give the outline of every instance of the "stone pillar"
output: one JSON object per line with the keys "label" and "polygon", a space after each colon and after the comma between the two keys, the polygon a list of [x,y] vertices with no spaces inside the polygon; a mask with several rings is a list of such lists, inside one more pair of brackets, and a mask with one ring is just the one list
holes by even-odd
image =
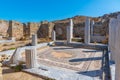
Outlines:
{"label": "stone pillar", "polygon": [[115,57],[116,51],[115,53],[116,49],[115,47],[116,43],[115,45],[116,39],[116,31],[117,23],[117,19],[113,18],[111,18],[109,24],[109,47],[111,54],[111,60],[114,61],[115,61]]}
{"label": "stone pillar", "polygon": [[71,27],[67,26],[67,43],[71,43],[72,40],[71,39],[70,28]]}
{"label": "stone pillar", "polygon": [[85,23],[85,30],[84,31],[85,33],[84,38],[85,36],[84,40],[85,44],[89,44],[90,42],[90,20],[87,16]]}
{"label": "stone pillar", "polygon": [[36,59],[36,49],[28,49],[25,51],[26,61],[26,67],[28,68],[32,68],[36,67],[36,62],[37,64]]}
{"label": "stone pillar", "polygon": [[95,35],[94,34],[94,19],[91,23],[91,36]]}
{"label": "stone pillar", "polygon": [[32,46],[37,46],[37,34],[33,34],[32,37]]}
{"label": "stone pillar", "polygon": [[53,29],[52,34],[52,41],[56,41],[56,33]]}
{"label": "stone pillar", "polygon": [[74,20],[70,19],[70,34],[72,36],[70,36],[72,40],[73,36],[73,21]]}
{"label": "stone pillar", "polygon": [[71,43],[72,42],[73,34],[73,22],[71,18],[70,21],[70,26],[67,26],[67,43]]}
{"label": "stone pillar", "polygon": [[115,70],[116,68],[115,73],[115,80],[120,80],[120,15],[117,16],[118,24],[116,30],[116,44],[115,48],[116,46],[116,50],[115,59],[116,57],[115,62]]}

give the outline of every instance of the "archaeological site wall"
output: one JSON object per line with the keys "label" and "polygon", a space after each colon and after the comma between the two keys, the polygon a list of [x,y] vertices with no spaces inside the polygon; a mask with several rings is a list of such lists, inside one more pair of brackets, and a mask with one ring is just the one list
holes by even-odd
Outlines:
{"label": "archaeological site wall", "polygon": [[8,31],[9,37],[13,37],[17,40],[21,39],[21,37],[22,39],[24,35],[23,32],[24,34],[23,30],[24,32],[23,25],[23,24],[19,22],[15,21],[9,21],[9,27]]}
{"label": "archaeological site wall", "polygon": [[38,36],[38,38],[51,38],[52,31],[54,27],[54,23],[50,22],[41,22],[41,25],[37,32]]}
{"label": "archaeological site wall", "polygon": [[27,29],[26,33],[28,37],[29,36],[31,39],[32,35],[33,34],[37,34],[38,31],[40,27],[41,23],[37,23],[29,22],[28,24],[27,22],[26,31]]}
{"label": "archaeological site wall", "polygon": [[1,20],[0,21],[0,36],[4,36],[4,37],[8,36],[8,31],[9,25],[9,21]]}

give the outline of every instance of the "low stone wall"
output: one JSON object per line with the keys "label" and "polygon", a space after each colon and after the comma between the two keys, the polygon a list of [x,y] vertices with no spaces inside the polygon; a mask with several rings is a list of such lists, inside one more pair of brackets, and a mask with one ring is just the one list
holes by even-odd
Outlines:
{"label": "low stone wall", "polygon": [[101,42],[105,40],[107,38],[104,36],[91,36],[91,42]]}

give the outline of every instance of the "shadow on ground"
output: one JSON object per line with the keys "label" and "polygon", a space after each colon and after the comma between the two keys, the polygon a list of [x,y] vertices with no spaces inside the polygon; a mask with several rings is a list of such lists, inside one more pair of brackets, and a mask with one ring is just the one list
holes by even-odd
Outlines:
{"label": "shadow on ground", "polygon": [[85,61],[98,60],[102,60],[102,57],[93,57],[91,58],[78,58],[69,60],[69,62],[78,62]]}

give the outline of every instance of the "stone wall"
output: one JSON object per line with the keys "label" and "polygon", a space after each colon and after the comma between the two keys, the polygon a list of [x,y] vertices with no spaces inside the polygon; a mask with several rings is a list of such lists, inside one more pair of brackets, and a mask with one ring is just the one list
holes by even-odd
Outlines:
{"label": "stone wall", "polygon": [[91,42],[102,42],[102,41],[106,40],[106,36],[91,36]]}
{"label": "stone wall", "polygon": [[26,29],[29,31],[26,31],[27,34],[31,39],[32,35],[33,34],[37,34],[38,31],[40,27],[41,23],[37,23],[29,22],[26,27]]}
{"label": "stone wall", "polygon": [[8,36],[8,34],[9,22],[4,20],[0,20],[0,36],[4,36],[4,37]]}
{"label": "stone wall", "polygon": [[42,22],[40,27],[38,31],[37,30],[38,38],[51,38],[51,34],[54,27],[54,23],[50,22]]}
{"label": "stone wall", "polygon": [[24,37],[23,33],[24,29],[23,28],[23,24],[19,22],[15,21],[9,21],[9,30],[8,28],[9,37],[13,37],[17,40],[18,40]]}

